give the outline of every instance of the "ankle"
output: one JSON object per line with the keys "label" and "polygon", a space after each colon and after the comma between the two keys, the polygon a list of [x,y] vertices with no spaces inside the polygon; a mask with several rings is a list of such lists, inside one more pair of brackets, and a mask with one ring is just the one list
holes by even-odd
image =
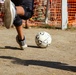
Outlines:
{"label": "ankle", "polygon": [[21,37],[18,36],[18,40],[21,41],[25,40],[25,36]]}

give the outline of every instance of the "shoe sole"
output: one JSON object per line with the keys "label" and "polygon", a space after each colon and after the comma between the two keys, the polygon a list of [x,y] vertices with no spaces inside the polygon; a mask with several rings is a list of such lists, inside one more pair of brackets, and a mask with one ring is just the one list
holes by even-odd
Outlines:
{"label": "shoe sole", "polygon": [[12,23],[12,13],[10,7],[10,0],[5,0],[4,5],[4,9],[5,13],[4,18],[4,24],[7,29],[9,29],[11,27]]}
{"label": "shoe sole", "polygon": [[27,47],[27,44],[23,45],[25,46],[21,46],[19,45],[22,51],[23,50]]}

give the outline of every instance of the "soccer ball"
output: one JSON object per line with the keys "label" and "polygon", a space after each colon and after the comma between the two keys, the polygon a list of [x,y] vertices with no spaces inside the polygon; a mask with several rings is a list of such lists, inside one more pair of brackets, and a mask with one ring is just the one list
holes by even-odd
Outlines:
{"label": "soccer ball", "polygon": [[44,31],[42,31],[38,33],[37,34],[35,37],[35,41],[38,47],[44,48],[48,47],[51,43],[52,39],[50,34]]}

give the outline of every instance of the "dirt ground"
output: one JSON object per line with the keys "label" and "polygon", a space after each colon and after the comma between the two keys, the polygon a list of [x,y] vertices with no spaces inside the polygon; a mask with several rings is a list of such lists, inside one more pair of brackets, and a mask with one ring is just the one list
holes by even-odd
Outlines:
{"label": "dirt ground", "polygon": [[[28,29],[23,29],[23,31],[26,36],[26,41],[28,45],[28,47],[24,50],[20,50],[18,44],[16,42],[15,38],[17,34],[16,30],[15,29],[15,28],[8,29],[4,28],[0,28],[0,75],[76,75],[76,30],[65,30],[51,29],[34,28]],[[35,35],[40,31],[44,31],[49,32],[52,37],[52,42],[50,46],[46,48],[42,49],[43,48],[39,48],[36,46],[35,39]]]}

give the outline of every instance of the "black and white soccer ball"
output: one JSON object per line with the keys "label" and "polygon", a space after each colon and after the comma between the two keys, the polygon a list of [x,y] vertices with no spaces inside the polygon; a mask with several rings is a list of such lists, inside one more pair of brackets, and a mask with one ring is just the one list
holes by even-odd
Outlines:
{"label": "black and white soccer ball", "polygon": [[44,48],[48,47],[51,43],[52,42],[52,38],[50,34],[48,32],[42,31],[40,32],[38,32],[35,37],[35,41],[38,47]]}

